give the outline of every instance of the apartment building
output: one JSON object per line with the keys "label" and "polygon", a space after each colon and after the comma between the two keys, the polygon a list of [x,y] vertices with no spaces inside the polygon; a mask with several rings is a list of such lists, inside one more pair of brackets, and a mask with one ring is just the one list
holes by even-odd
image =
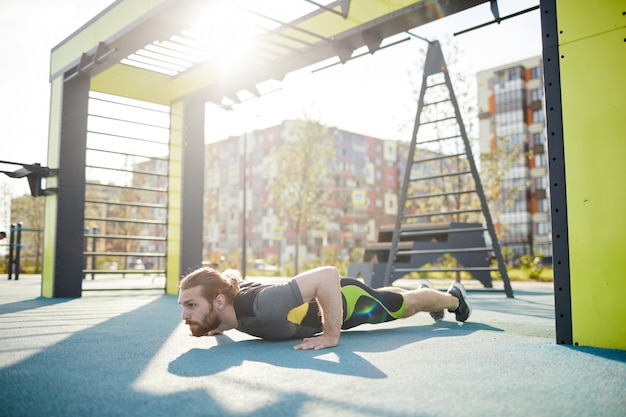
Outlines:
{"label": "apartment building", "polygon": [[485,173],[485,163],[481,168],[483,179],[489,175],[497,195],[491,209],[494,220],[502,245],[518,257],[526,254],[552,256],[552,246],[550,228],[549,186],[545,117],[545,108],[541,55],[479,72],[477,76],[481,159],[499,159],[500,163],[497,175]]}
{"label": "apartment building", "polygon": [[[247,260],[263,259],[282,264],[295,258],[296,236],[293,226],[277,212],[277,207],[268,188],[270,171],[266,168],[273,163],[272,149],[281,145],[293,134],[293,121],[284,121],[280,125],[259,130],[206,145],[205,215],[204,219],[205,235],[204,258],[215,261],[242,251],[245,233]],[[376,242],[378,227],[393,225],[397,211],[398,182],[406,161],[401,158],[403,145],[395,141],[379,139],[329,127],[326,132],[332,139],[336,157],[328,163],[329,176],[327,180],[330,196],[326,203],[327,222],[321,227],[309,228],[300,244],[300,259],[312,259],[320,256],[323,248],[333,248],[337,256],[347,260],[354,248],[363,248],[367,242]]]}

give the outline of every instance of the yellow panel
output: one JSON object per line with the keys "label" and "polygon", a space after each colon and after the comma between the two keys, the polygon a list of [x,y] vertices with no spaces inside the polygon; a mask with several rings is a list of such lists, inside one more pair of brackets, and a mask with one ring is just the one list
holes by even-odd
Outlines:
{"label": "yellow panel", "polygon": [[[392,13],[405,7],[413,4],[420,3],[420,1],[410,0],[394,1],[387,0],[351,1],[348,19],[333,13],[326,13],[320,14],[298,25],[300,27],[319,34],[325,37],[331,37],[370,21]],[[290,36],[301,37],[297,33],[289,32]],[[337,7],[338,12],[341,9]]]}
{"label": "yellow panel", "polygon": [[[42,297],[50,298],[54,297],[54,282],[57,217],[57,195],[45,196],[44,230],[43,245],[43,260],[41,290]],[[59,168],[60,133],[63,89],[63,77],[57,77],[51,84],[49,132],[47,166],[51,168]],[[53,188],[57,186],[57,181],[56,177],[51,177],[46,180],[46,188]]]}
{"label": "yellow panel", "polygon": [[617,29],[624,26],[624,18],[623,14],[626,8],[626,1],[622,0],[597,0],[592,2],[571,0],[569,1],[559,1],[557,5],[557,15],[559,34],[559,43],[563,44],[605,32]]}
{"label": "yellow panel", "polygon": [[74,34],[61,44],[57,46],[52,50],[50,74],[54,75],[68,67],[84,53],[90,51],[96,47],[100,41],[107,41],[121,32],[128,26],[146,17],[149,12],[168,0],[125,0],[116,4],[91,21],[87,23]]}
{"label": "yellow panel", "polygon": [[[599,347],[626,349],[626,327],[624,321],[626,310],[623,294],[626,294],[626,258],[624,254],[626,230],[626,188],[623,184],[626,173],[626,141],[623,136],[626,131],[626,101],[623,94],[626,90],[624,42],[626,29],[621,28],[560,46],[561,66],[565,163],[566,172],[573,340],[575,344]],[[569,17],[577,25],[588,24],[599,27],[588,20],[588,13]]]}
{"label": "yellow panel", "polygon": [[172,79],[171,95],[171,99],[175,100],[218,81],[222,76],[216,72],[214,68],[213,69],[202,66],[191,69],[180,76]]}
{"label": "yellow panel", "polygon": [[169,175],[167,247],[166,294],[177,294],[180,277],[181,225],[182,173],[182,162],[183,122],[182,118],[183,112],[183,103],[176,103],[171,108],[170,141]]}
{"label": "yellow panel", "polygon": [[171,77],[163,74],[153,72],[122,64],[117,64],[90,79],[90,89],[92,90],[124,97],[130,97],[136,99],[160,104],[169,105],[171,98]]}

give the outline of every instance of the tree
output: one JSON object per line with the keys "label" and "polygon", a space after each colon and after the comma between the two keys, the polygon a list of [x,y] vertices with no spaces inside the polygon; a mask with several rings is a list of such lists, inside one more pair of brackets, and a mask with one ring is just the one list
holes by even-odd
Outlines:
{"label": "tree", "polygon": [[486,197],[489,202],[491,212],[494,219],[495,227],[499,237],[501,238],[506,236],[508,232],[497,220],[504,213],[519,199],[519,192],[527,188],[529,184],[529,179],[521,180],[512,176],[513,168],[527,165],[523,159],[529,157],[528,153],[524,151],[523,145],[518,144],[514,145],[509,137],[492,138],[489,153],[485,153],[481,154],[481,170],[484,180],[483,181]]}
{"label": "tree", "polygon": [[274,150],[274,163],[269,177],[271,182],[270,189],[277,212],[285,216],[296,235],[295,266],[295,274],[299,272],[299,250],[302,240],[309,228],[323,224],[325,219],[326,201],[332,191],[330,187],[329,166],[334,159],[335,151],[329,130],[318,121],[310,118],[294,121],[289,135],[284,142]]}

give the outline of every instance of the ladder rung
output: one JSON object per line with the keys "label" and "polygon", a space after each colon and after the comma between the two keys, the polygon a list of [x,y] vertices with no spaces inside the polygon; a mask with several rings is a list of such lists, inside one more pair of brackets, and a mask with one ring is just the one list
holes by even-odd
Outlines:
{"label": "ladder rung", "polygon": [[417,195],[407,196],[407,199],[420,199],[425,198],[440,197],[452,195],[456,195],[467,194],[475,192],[477,192],[477,190],[473,189],[472,190],[454,191],[450,192],[438,193],[425,194]]}
{"label": "ladder rung", "polygon": [[461,137],[460,133],[459,135],[455,135],[446,137],[433,139],[416,142],[416,145],[421,145],[436,142],[448,140],[452,139],[456,139],[461,138]]}
{"label": "ladder rung", "polygon": [[472,228],[446,229],[433,229],[425,231],[406,231],[400,230],[401,236],[417,236],[424,235],[441,234],[454,233],[483,231],[487,231],[487,228],[483,227],[474,227]]}
{"label": "ladder rung", "polygon": [[410,181],[422,181],[426,180],[442,178],[470,174],[473,172],[469,171],[459,171],[461,172],[457,172],[444,174],[433,176],[427,177],[411,178]]}
{"label": "ladder rung", "polygon": [[458,154],[453,154],[440,156],[426,159],[419,160],[415,160],[414,159],[413,164],[423,163],[428,162],[442,160],[463,156],[467,155],[464,153],[460,153]]}
{"label": "ladder rung", "polygon": [[422,122],[420,122],[420,126],[430,124],[447,121],[450,120],[455,120],[456,118],[456,116],[450,116],[452,117],[447,117],[445,118],[428,121]]}
{"label": "ladder rung", "polygon": [[412,250],[398,249],[396,253],[404,255],[410,254],[412,255],[417,254],[455,253],[485,252],[493,251],[493,249],[484,247],[482,248],[449,248],[426,250]]}
{"label": "ladder rung", "polygon": [[424,107],[429,106],[431,106],[443,103],[450,102],[452,101],[448,98],[449,99],[445,99],[432,102],[423,104]]}
{"label": "ladder rung", "polygon": [[427,89],[430,88],[436,87],[444,85],[446,85],[446,83],[444,82],[439,82],[441,83],[436,83],[431,85],[427,85],[426,87]]}
{"label": "ladder rung", "polygon": [[436,212],[422,213],[406,215],[402,218],[409,219],[423,217],[429,217],[441,215],[441,216],[448,215],[463,214],[467,213],[482,212],[482,209],[468,209],[464,210],[457,210],[442,212]]}

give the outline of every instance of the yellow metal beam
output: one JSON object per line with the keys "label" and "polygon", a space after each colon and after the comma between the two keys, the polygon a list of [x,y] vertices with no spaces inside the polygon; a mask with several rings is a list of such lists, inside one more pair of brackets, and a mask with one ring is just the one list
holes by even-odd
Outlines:
{"label": "yellow metal beam", "polygon": [[51,78],[55,78],[59,73],[64,72],[77,63],[83,53],[94,52],[99,42],[108,42],[131,30],[137,23],[150,18],[151,14],[164,4],[173,2],[170,0],[136,0],[130,1],[122,0],[116,2],[96,17],[84,25],[64,41],[52,49],[50,72]]}

